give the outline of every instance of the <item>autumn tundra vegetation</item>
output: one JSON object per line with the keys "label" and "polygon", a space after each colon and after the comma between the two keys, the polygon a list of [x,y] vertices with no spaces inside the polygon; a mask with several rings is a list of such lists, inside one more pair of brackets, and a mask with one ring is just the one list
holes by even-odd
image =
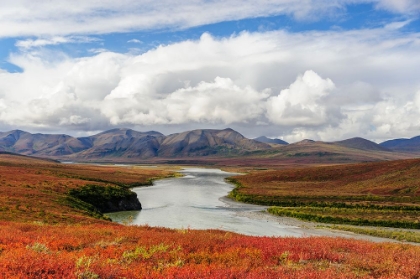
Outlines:
{"label": "autumn tundra vegetation", "polygon": [[[267,210],[272,214],[297,218],[304,220],[333,224],[361,225],[379,227],[387,227],[411,229],[420,229],[420,159],[404,160],[363,163],[343,165],[299,168],[276,170],[269,170],[254,172],[244,176],[237,176],[229,178],[231,182],[236,184],[236,188],[230,193],[231,197],[239,201],[272,206]],[[389,236],[393,238],[419,242],[420,234],[416,232],[407,232],[398,234],[393,231]],[[365,233],[386,236],[383,230],[365,230],[351,228],[352,231]],[[350,227],[336,226],[334,227],[348,230]]]}
{"label": "autumn tundra vegetation", "polygon": [[[0,154],[0,278],[420,278],[420,247],[414,245],[388,242],[378,243],[349,239],[320,237],[288,238],[252,237],[219,230],[201,230],[156,228],[145,226],[128,226],[111,222],[104,213],[104,209],[95,204],[95,195],[108,200],[130,196],[129,187],[150,185],[153,180],[176,175],[177,167],[117,166],[62,164],[53,161],[9,154]],[[386,222],[375,225],[389,225],[396,221],[415,227],[418,208],[419,160],[389,162],[284,170],[259,170],[231,179],[238,186],[232,193],[234,198],[248,202],[276,205],[273,209],[301,212],[309,215],[352,220],[354,214],[361,220],[361,216],[373,215],[365,220]],[[381,215],[370,214],[376,210],[385,212]],[[316,211],[324,208],[325,213]]]}

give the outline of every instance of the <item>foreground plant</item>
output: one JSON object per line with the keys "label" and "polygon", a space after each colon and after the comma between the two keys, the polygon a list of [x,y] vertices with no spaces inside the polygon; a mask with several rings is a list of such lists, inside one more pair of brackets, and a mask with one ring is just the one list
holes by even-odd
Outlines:
{"label": "foreground plant", "polygon": [[54,225],[4,222],[0,222],[0,278],[7,278],[324,278],[417,278],[420,274],[420,247],[400,244],[383,243],[379,244],[369,242],[335,238],[277,238],[244,236],[228,232],[212,230],[205,231],[183,230],[103,224],[77,226],[73,225]]}

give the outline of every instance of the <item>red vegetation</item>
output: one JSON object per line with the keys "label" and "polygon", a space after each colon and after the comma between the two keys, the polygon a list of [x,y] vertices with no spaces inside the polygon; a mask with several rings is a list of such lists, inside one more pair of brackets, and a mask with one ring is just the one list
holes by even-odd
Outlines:
{"label": "red vegetation", "polygon": [[129,186],[149,184],[151,179],[173,175],[173,170],[166,168],[121,167],[115,166],[73,165],[56,163],[49,161],[23,156],[0,154],[0,220],[39,221],[50,223],[82,223],[102,222],[91,217],[85,212],[69,206],[65,203],[65,198],[70,190],[89,184],[102,185],[112,185]]}
{"label": "red vegetation", "polygon": [[387,197],[412,197],[411,201],[415,202],[420,195],[420,159],[406,160],[392,161],[331,166],[298,168],[279,170],[254,172],[244,176],[236,176],[235,180],[239,182],[242,186],[238,191],[243,194],[272,196],[362,196],[373,195]]}
{"label": "red vegetation", "polygon": [[207,231],[173,230],[158,228],[98,224],[94,225],[75,226],[31,224],[0,222],[0,278],[324,278],[417,278],[420,274],[420,247],[390,243],[378,244],[354,240],[327,238],[285,238],[251,237],[220,231]]}
{"label": "red vegetation", "polygon": [[[380,244],[354,240],[331,238],[282,238],[252,237],[214,230],[203,231],[183,230],[118,225],[89,217],[83,211],[72,208],[62,202],[69,190],[88,184],[104,185],[108,184],[129,185],[146,183],[153,178],[171,175],[171,171],[166,168],[130,168],[58,164],[31,158],[0,155],[0,278],[190,278],[403,278],[420,278],[420,247],[408,245],[384,243]],[[315,169],[309,174],[316,175]],[[414,172],[417,165],[412,165]]]}

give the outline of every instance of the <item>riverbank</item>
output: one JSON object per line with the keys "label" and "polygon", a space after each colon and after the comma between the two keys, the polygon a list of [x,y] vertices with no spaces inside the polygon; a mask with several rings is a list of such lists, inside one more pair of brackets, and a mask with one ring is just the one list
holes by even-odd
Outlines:
{"label": "riverbank", "polygon": [[[123,209],[130,203],[130,208],[138,208],[139,204],[134,205],[134,197],[129,190],[132,186],[151,185],[153,180],[168,177],[173,177],[178,169],[166,167],[144,168],[140,166],[107,166],[68,164],[63,164],[47,160],[12,154],[0,154],[0,221],[39,222],[53,224],[84,224],[109,222],[102,212]],[[104,204],[109,208],[103,208]]]}
{"label": "riverbank", "polygon": [[[238,211],[236,215],[256,220],[261,220],[269,222],[276,222],[282,226],[289,226],[294,227],[306,236],[333,237],[339,237],[376,242],[381,242],[404,243],[416,245],[420,245],[420,244],[415,242],[401,241],[389,238],[373,236],[365,234],[356,233],[337,229],[333,229],[333,225],[320,223],[303,221],[295,218],[272,215],[266,211],[267,206],[254,205],[237,202],[226,196],[219,199],[228,206],[235,207],[254,207],[255,211]],[[393,228],[380,228],[394,232],[398,230]],[[364,228],[369,229],[370,227],[359,226],[358,228]],[[409,232],[413,230],[405,230]]]}

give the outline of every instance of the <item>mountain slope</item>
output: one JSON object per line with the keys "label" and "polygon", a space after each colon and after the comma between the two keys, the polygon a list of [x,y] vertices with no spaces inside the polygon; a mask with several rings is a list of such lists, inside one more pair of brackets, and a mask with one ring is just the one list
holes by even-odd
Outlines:
{"label": "mountain slope", "polygon": [[381,151],[390,152],[391,150],[385,147],[368,140],[358,137],[354,137],[356,138],[353,138],[341,141],[334,142],[334,145],[335,144],[349,148],[359,149],[362,150],[377,151]]}
{"label": "mountain slope", "polygon": [[222,130],[213,130],[209,129],[189,131],[177,134],[167,136],[162,143],[158,153],[159,157],[190,157],[216,155],[228,155],[241,154],[247,151],[270,149],[270,146],[267,144],[248,139],[239,133],[229,128]]}
{"label": "mountain slope", "polygon": [[402,152],[420,152],[420,136],[417,136],[410,139],[397,139],[386,141],[380,144],[382,147],[387,148],[391,150]]}
{"label": "mountain slope", "polygon": [[[268,151],[269,154],[264,157],[275,159],[279,162],[282,161],[285,163],[293,164],[297,163],[302,164],[310,164],[325,163],[329,164],[342,163],[372,161],[393,160],[412,158],[410,155],[387,151],[380,149],[376,149],[375,146],[355,145],[353,140],[348,141],[344,141],[344,144],[331,143],[309,140],[304,140],[299,142],[286,145],[281,145]],[[363,140],[362,143],[366,143]]]}
{"label": "mountain slope", "polygon": [[12,152],[24,155],[53,156],[68,155],[85,149],[89,147],[79,140],[70,136],[62,134],[33,134],[19,130],[15,130],[8,132],[0,133],[0,150]]}
{"label": "mountain slope", "polygon": [[[267,164],[301,164],[334,163],[387,160],[392,160],[417,157],[417,153],[406,153],[392,152],[387,148],[362,138],[355,138],[337,142],[328,143],[310,140],[305,140],[291,144],[280,144],[266,143],[246,138],[238,132],[228,128],[223,130],[207,129],[201,129],[174,134],[166,136],[156,131],[140,132],[129,129],[114,129],[90,136],[77,138],[68,135],[34,134],[19,130],[0,132],[0,151],[60,160],[79,161],[137,162],[141,161],[154,162],[170,162],[195,160],[205,164],[211,160],[215,163],[238,161],[234,164],[262,165]],[[410,142],[416,143],[416,137]],[[410,140],[400,140],[404,143]]]}
{"label": "mountain slope", "polygon": [[90,148],[74,155],[78,158],[95,158],[112,157],[135,158],[143,159],[148,158],[156,157],[161,143],[165,137],[163,134],[154,131],[148,132],[139,132],[129,129],[115,129],[106,131],[93,136],[78,139],[92,146]]}
{"label": "mountain slope", "polygon": [[278,144],[285,145],[289,144],[287,142],[277,138],[273,139],[272,139],[264,136],[260,136],[260,137],[253,139],[256,141],[263,142],[261,143]]}

